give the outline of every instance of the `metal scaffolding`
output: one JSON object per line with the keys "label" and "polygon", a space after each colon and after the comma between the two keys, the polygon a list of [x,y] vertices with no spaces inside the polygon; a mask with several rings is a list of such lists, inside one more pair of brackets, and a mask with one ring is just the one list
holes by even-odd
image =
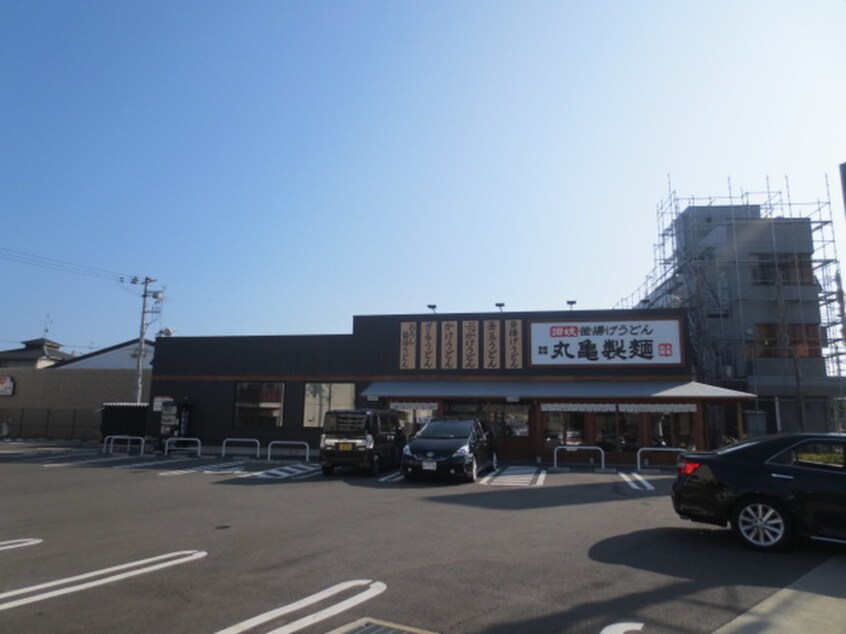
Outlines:
{"label": "metal scaffolding", "polygon": [[[730,180],[725,197],[680,198],[668,182],[668,196],[656,206],[658,240],[654,246],[654,267],[637,290],[616,304],[614,308],[686,307],[689,314],[691,340],[697,360],[697,370],[705,381],[733,378],[755,373],[737,368],[738,351],[748,350],[757,325],[746,313],[757,303],[767,302],[772,306],[773,318],[780,326],[774,335],[776,356],[789,356],[798,344],[813,347],[825,360],[826,375],[841,378],[846,372],[843,296],[835,243],[829,187],[826,178],[826,199],[810,202],[797,202],[791,199],[789,183],[785,178],[784,190],[773,190],[767,178],[766,191],[733,193]],[[775,230],[791,220],[809,223],[812,237],[812,253],[785,251],[783,244],[777,244]],[[760,214],[762,229],[768,227],[772,235],[768,249],[762,236],[753,256],[737,247],[738,234],[744,223],[757,222],[749,213]],[[708,228],[709,244],[695,242],[705,234],[680,219],[687,208],[716,207],[724,211]],[[801,333],[789,332],[785,316],[788,306],[794,311],[819,306],[819,335],[803,328]],[[756,292],[762,284],[761,275],[772,274],[769,293]],[[814,323],[818,316],[809,314],[796,321]],[[714,248],[715,234],[723,239],[722,247]],[[743,354],[744,358],[756,358],[755,354]],[[795,289],[802,284],[801,295]]]}

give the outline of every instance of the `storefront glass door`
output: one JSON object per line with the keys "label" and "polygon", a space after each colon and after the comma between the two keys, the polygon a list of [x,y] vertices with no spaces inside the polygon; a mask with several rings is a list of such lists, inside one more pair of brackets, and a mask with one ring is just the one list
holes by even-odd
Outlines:
{"label": "storefront glass door", "polygon": [[482,402],[448,402],[444,404],[445,414],[453,416],[458,415],[465,415],[481,418],[487,421],[496,435],[498,457],[505,460],[514,459],[530,459],[532,455],[532,441],[530,431],[530,406],[526,405]]}

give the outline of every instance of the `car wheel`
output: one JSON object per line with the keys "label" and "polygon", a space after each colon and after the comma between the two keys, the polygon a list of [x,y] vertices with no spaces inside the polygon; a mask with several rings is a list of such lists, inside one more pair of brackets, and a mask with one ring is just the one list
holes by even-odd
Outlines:
{"label": "car wheel", "polygon": [[377,476],[381,473],[381,469],[380,458],[378,454],[375,454],[372,459],[370,471],[372,475]]}
{"label": "car wheel", "polygon": [[467,478],[469,482],[476,482],[478,478],[478,465],[475,456],[472,456],[470,464],[467,473]]}
{"label": "car wheel", "polygon": [[765,498],[756,497],[743,500],[737,505],[732,516],[732,527],[744,544],[756,550],[769,551],[777,550],[783,547],[790,541],[792,528],[790,518],[781,505]]}
{"label": "car wheel", "polygon": [[334,471],[334,467],[332,466],[322,466],[321,469],[323,475],[325,476],[329,476],[333,475]]}

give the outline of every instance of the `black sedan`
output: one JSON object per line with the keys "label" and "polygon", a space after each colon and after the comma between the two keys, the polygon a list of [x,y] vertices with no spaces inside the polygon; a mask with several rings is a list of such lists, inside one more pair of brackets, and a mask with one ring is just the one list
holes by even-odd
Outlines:
{"label": "black sedan", "polygon": [[675,510],[683,519],[725,526],[730,523],[737,536],[749,547],[765,551],[776,550],[786,545],[796,536],[806,536],[819,541],[846,543],[846,465],[844,461],[846,434],[791,434],[757,437],[710,452],[689,453],[682,456],[678,466],[678,476],[672,487],[672,502]]}
{"label": "black sedan", "polygon": [[457,476],[472,482],[477,480],[479,473],[489,468],[494,470],[498,467],[494,434],[485,422],[477,419],[432,419],[404,446],[401,467],[401,472],[407,480],[423,475]]}

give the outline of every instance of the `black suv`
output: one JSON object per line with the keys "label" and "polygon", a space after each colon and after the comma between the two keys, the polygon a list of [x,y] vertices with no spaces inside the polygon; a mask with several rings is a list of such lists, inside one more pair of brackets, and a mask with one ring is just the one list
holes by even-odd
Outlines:
{"label": "black suv", "polygon": [[402,454],[401,472],[407,480],[423,475],[457,476],[472,482],[477,480],[479,472],[489,469],[496,470],[497,460],[495,436],[486,422],[478,419],[431,419],[409,442],[404,448]]}

